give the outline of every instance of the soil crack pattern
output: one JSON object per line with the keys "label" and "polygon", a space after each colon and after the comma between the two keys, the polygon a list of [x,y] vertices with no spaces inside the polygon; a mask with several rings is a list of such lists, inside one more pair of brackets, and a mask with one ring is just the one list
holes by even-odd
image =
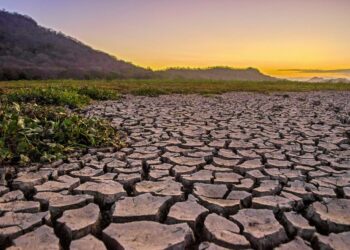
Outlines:
{"label": "soil crack pattern", "polygon": [[89,117],[102,117],[110,120],[113,126],[124,133],[127,146],[117,151],[113,148],[91,148],[82,153],[73,154],[67,160],[46,164],[34,164],[26,167],[8,166],[11,178],[2,179],[0,186],[0,249],[134,249],[274,249],[349,249],[350,239],[350,123],[350,93],[340,92],[319,92],[275,94],[265,94],[237,92],[214,96],[184,95],[166,95],[158,97],[125,96],[119,100],[99,102],[85,108],[82,112]]}

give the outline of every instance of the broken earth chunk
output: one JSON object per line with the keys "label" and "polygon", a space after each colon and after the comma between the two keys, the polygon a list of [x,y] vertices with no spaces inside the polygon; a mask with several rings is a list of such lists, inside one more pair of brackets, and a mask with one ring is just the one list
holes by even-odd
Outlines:
{"label": "broken earth chunk", "polygon": [[184,249],[190,246],[194,240],[194,236],[192,231],[188,225],[184,223],[171,225],[166,225],[155,222],[147,221],[141,221],[139,222],[134,222],[118,224],[112,223],[102,232],[102,239],[110,249],[136,249],[140,250],[161,249]]}
{"label": "broken earth chunk", "polygon": [[243,230],[243,235],[247,237],[247,238],[254,247],[258,249],[263,249],[275,247],[287,241],[288,239],[286,233],[284,229],[275,218],[273,213],[271,210],[261,209],[244,209],[239,211],[236,215],[230,216],[232,220],[240,225]]}

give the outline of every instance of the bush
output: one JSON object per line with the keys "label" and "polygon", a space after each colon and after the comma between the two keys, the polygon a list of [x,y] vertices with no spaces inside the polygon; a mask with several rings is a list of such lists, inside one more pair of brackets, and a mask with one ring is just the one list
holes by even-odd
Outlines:
{"label": "bush", "polygon": [[84,87],[77,90],[78,94],[87,96],[94,100],[115,100],[119,98],[119,96],[117,92],[112,90],[104,89],[93,87]]}
{"label": "bush", "polygon": [[158,97],[156,96],[167,94],[167,92],[163,90],[154,88],[147,87],[145,88],[140,88],[131,92],[134,95],[143,96]]}
{"label": "bush", "polygon": [[116,130],[106,121],[94,118],[86,118],[69,112],[61,107],[43,106],[39,106],[35,104],[14,104],[3,103],[0,110],[0,165],[4,163],[18,163],[23,164],[31,162],[48,162],[63,158],[66,154],[75,150],[89,147],[103,147],[108,146],[121,147],[121,142],[119,136]]}
{"label": "bush", "polygon": [[71,88],[61,88],[51,87],[47,88],[42,88],[21,89],[15,90],[7,94],[7,98],[9,102],[31,102],[43,105],[52,105],[67,106],[71,108],[78,108],[90,103],[90,99],[97,100],[115,100],[119,98],[118,92],[112,90],[104,89],[99,89],[95,87]]}
{"label": "bush", "polygon": [[87,96],[78,94],[75,90],[63,89],[48,87],[50,88],[42,88],[22,89],[16,90],[7,94],[8,102],[33,102],[38,104],[47,105],[56,105],[67,106],[71,108],[77,108],[87,104],[90,102],[90,98]]}

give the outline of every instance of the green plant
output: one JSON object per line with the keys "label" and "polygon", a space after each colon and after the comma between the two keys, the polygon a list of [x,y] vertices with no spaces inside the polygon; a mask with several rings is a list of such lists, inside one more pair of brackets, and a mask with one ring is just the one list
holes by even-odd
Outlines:
{"label": "green plant", "polygon": [[50,80],[50,83],[46,80],[6,81],[0,82],[0,88],[4,89],[5,93],[16,91],[17,89],[44,88],[50,87],[64,89],[79,89],[88,86],[95,86],[99,89],[105,89],[115,91],[122,94],[129,94],[140,95],[157,96],[163,94],[219,94],[228,92],[243,91],[264,93],[279,92],[285,92],[326,91],[350,91],[350,83],[318,83],[285,81],[267,82],[241,81],[207,80],[193,80],[179,79],[175,80],[165,79],[121,79],[108,81],[104,80]]}
{"label": "green plant", "polygon": [[94,118],[86,118],[69,112],[61,107],[45,106],[41,106],[34,104],[19,104],[15,103],[11,104],[5,102],[1,104],[0,115],[0,164],[5,163],[16,163],[25,164],[31,162],[49,162],[58,159],[63,158],[66,154],[75,150],[90,147],[112,146],[117,147],[123,146],[117,132],[107,121]]}
{"label": "green plant", "polygon": [[146,88],[140,88],[132,91],[130,92],[134,95],[143,96],[157,97],[157,96],[166,94],[168,93],[164,90],[155,88],[148,87],[144,87]]}
{"label": "green plant", "polygon": [[78,94],[87,96],[94,100],[115,100],[119,98],[119,96],[117,92],[113,90],[106,89],[94,87],[81,87],[83,88],[79,88],[77,91]]}
{"label": "green plant", "polygon": [[62,88],[47,87],[49,88],[43,88],[19,89],[11,92],[7,94],[8,102],[31,102],[44,105],[56,105],[67,106],[71,108],[77,108],[87,104],[90,102],[90,98],[87,96],[78,94],[75,90],[71,90]]}

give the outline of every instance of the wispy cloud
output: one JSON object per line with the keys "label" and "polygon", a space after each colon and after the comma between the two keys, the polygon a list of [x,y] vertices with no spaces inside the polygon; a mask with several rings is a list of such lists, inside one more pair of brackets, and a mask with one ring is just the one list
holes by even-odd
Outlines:
{"label": "wispy cloud", "polygon": [[279,69],[278,71],[288,72],[301,73],[331,73],[346,74],[350,74],[350,69]]}

